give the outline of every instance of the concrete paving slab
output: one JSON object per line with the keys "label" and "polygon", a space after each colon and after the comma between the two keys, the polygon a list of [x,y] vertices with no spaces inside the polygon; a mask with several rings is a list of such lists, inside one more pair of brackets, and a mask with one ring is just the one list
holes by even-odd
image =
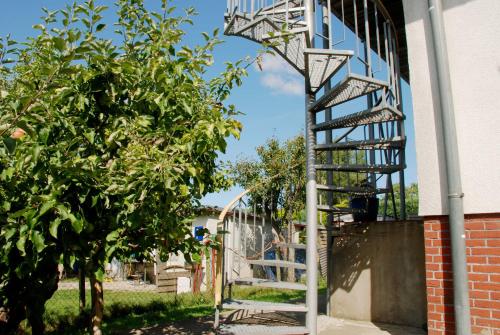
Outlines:
{"label": "concrete paving slab", "polygon": [[399,326],[383,324],[376,324],[368,322],[338,319],[325,316],[318,316],[318,334],[321,335],[423,335],[427,334],[424,330]]}

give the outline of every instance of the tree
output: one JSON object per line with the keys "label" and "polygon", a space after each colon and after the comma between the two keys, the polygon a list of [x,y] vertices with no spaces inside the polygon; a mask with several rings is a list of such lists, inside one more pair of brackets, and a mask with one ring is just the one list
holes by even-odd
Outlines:
{"label": "tree", "polygon": [[[418,192],[418,186],[415,182],[405,187],[406,207],[407,216],[418,216],[419,201]],[[395,206],[397,210],[398,215],[401,201],[400,198],[400,188],[398,183],[393,186],[394,193]],[[392,199],[390,195],[388,199],[389,203],[387,210],[387,216],[392,217],[396,217],[394,214],[394,209],[392,203]],[[379,215],[384,215],[383,210],[384,212],[383,206],[380,206],[379,211]]]}
{"label": "tree", "polygon": [[[220,76],[206,81],[206,69],[213,64],[212,51],[219,42],[216,30],[213,35],[205,34],[206,44],[193,48],[182,46],[183,24],[190,23],[191,9],[183,17],[175,17],[168,0],[162,0],[162,12],[148,11],[143,0],[116,0],[118,19],[114,27],[107,27],[102,20],[107,8],[89,0],[53,12],[46,10],[43,24],[35,26],[39,34],[20,47],[8,39],[0,40],[0,136],[3,142],[0,148],[0,305],[7,316],[0,320],[0,333],[13,334],[24,317],[29,319],[34,334],[42,334],[44,305],[57,288],[59,261],[71,266],[78,260],[85,261],[87,274],[91,280],[92,304],[92,334],[101,334],[104,265],[110,258],[123,256],[148,257],[153,249],[157,249],[164,260],[171,252],[181,252],[197,261],[202,247],[190,232],[192,209],[205,194],[227,186],[227,180],[215,161],[219,152],[224,152],[228,136],[238,137],[242,126],[234,117],[237,113],[234,106],[223,105],[231,90],[246,72],[241,63],[229,64]],[[104,39],[101,32],[114,28],[122,42]]]}

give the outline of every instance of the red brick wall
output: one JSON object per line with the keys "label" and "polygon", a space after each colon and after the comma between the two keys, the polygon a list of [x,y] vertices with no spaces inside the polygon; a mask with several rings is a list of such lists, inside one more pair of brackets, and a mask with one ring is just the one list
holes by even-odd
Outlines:
{"label": "red brick wall", "polygon": [[[498,214],[466,215],[465,225],[466,229],[467,261],[469,276],[469,280],[472,334],[489,335],[500,335],[500,213]],[[442,216],[426,217],[424,221],[424,229],[426,257],[426,273],[429,335],[443,335],[454,334],[453,284],[452,277],[450,241],[448,218]]]}

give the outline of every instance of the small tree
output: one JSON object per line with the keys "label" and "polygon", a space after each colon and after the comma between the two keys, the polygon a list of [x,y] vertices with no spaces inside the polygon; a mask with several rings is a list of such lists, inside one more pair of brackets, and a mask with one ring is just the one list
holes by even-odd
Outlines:
{"label": "small tree", "polygon": [[[406,214],[409,216],[417,216],[418,214],[419,203],[418,190],[418,186],[415,182],[405,187],[406,209]],[[394,192],[394,201],[397,211],[395,216],[394,210],[394,206],[392,204],[392,198],[389,194],[388,202],[389,200],[389,206],[387,207],[387,211],[386,215],[390,217],[399,217],[399,211],[401,199],[400,194],[400,188],[398,183],[393,186]],[[384,210],[383,206],[380,206],[379,213],[380,215],[384,215]]]}
{"label": "small tree", "polygon": [[[240,63],[228,65],[221,75],[211,80],[204,79],[206,69],[213,64],[212,51],[219,42],[216,31],[212,37],[205,33],[206,44],[193,49],[180,45],[184,35],[182,25],[190,22],[191,9],[184,17],[172,17],[173,9],[166,0],[162,0],[162,12],[148,11],[143,0],[116,0],[118,20],[113,28],[102,23],[107,7],[98,5],[92,0],[53,12],[47,11],[43,23],[34,27],[40,32],[22,47],[12,50],[13,42],[4,40],[0,46],[0,111],[0,135],[4,142],[0,149],[0,304],[6,312],[0,333],[13,333],[24,318],[28,317],[34,334],[43,334],[44,305],[57,288],[58,277],[57,266],[60,261],[72,266],[76,260],[85,260],[87,273],[91,280],[92,302],[92,334],[100,334],[103,311],[102,283],[105,263],[113,257],[127,256],[148,257],[153,249],[158,249],[163,260],[172,252],[183,252],[187,257],[199,254],[201,246],[193,237],[190,229],[192,209],[205,194],[226,186],[226,180],[216,163],[218,152],[224,152],[228,136],[238,137],[242,125],[232,117],[236,114],[234,107],[223,105],[235,83],[239,85],[245,72]],[[114,29],[120,38],[119,43],[100,37],[106,29]]]}

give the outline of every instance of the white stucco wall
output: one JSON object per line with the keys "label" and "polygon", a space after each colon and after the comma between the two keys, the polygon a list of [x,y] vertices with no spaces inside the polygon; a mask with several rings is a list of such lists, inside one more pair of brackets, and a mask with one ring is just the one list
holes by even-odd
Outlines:
{"label": "white stucco wall", "polygon": [[[452,83],[452,90],[455,106],[464,199],[465,213],[469,214],[482,213],[500,213],[500,0],[443,0],[445,25]],[[444,172],[444,155],[442,149],[441,121],[439,117],[439,93],[436,78],[435,64],[430,22],[428,11],[428,1],[420,0],[403,0],[405,15],[415,125],[420,208],[420,216],[447,214],[446,178]]]}

